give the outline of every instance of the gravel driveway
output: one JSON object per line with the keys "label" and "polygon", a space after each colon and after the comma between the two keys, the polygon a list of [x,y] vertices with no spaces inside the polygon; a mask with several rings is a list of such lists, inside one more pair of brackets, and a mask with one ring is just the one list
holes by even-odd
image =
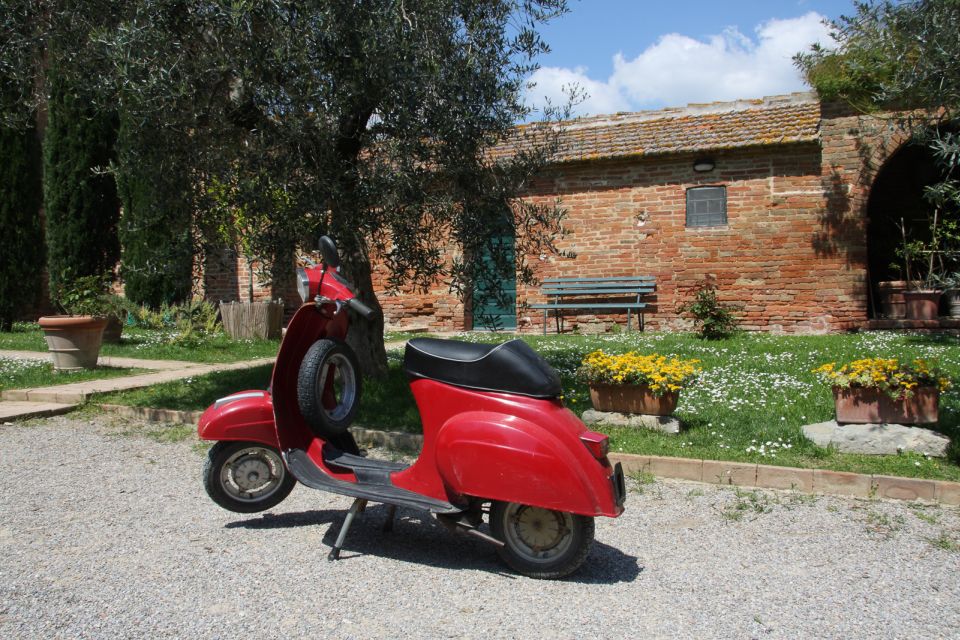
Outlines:
{"label": "gravel driveway", "polygon": [[676,481],[633,484],[623,518],[597,520],[596,543],[583,569],[565,582],[534,581],[509,573],[485,543],[454,536],[416,512],[401,510],[394,534],[379,532],[387,509],[372,505],[353,528],[340,563],[324,559],[350,500],[299,487],[271,513],[244,516],[223,511],[206,498],[199,480],[202,457],[193,441],[157,442],[157,427],[100,416],[53,418],[0,428],[0,638],[76,637],[304,637],[569,638],[696,637],[700,638],[959,637],[960,621],[960,514],[955,508],[824,497],[769,491],[747,492]]}

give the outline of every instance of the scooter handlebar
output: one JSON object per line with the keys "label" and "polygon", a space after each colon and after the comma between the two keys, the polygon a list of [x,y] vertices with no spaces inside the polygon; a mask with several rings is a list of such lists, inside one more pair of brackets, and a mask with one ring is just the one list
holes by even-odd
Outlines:
{"label": "scooter handlebar", "polygon": [[376,315],[376,311],[363,303],[356,297],[347,301],[348,306],[369,321],[374,319]]}

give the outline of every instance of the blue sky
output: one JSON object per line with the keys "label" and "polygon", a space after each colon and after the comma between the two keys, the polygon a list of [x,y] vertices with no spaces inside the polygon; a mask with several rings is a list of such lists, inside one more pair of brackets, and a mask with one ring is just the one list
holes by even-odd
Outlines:
{"label": "blue sky", "polygon": [[689,103],[759,97],[807,89],[789,58],[816,40],[829,45],[828,30],[821,21],[854,13],[852,0],[695,0],[650,1],[638,0],[570,0],[571,12],[543,28],[542,34],[553,50],[541,59],[541,68],[531,79],[538,84],[527,93],[527,104],[540,105],[547,96],[555,103],[563,101],[562,87],[575,83],[591,95],[577,110],[577,116],[678,106]]}

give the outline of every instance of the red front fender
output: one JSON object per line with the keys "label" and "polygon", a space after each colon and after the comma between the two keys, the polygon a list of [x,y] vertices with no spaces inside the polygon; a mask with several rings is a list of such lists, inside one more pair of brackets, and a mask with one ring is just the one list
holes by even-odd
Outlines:
{"label": "red front fender", "polygon": [[271,446],[279,449],[273,414],[273,407],[270,393],[265,391],[244,391],[225,397],[204,411],[198,423],[198,434],[201,439],[219,441],[251,441]]}
{"label": "red front fender", "polygon": [[[513,502],[589,516],[617,516],[624,510],[617,505],[611,476],[613,470],[606,461],[598,461],[579,440],[571,425],[552,423],[549,428],[515,416],[485,411],[459,413],[445,423],[439,432],[436,444],[437,466],[445,484],[456,493],[502,501]],[[567,423],[566,416],[553,416]],[[574,421],[575,416],[563,410]]]}

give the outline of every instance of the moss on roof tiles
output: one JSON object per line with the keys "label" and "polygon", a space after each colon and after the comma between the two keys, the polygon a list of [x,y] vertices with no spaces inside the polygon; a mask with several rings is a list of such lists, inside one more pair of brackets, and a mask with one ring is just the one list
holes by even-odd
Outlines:
{"label": "moss on roof tiles", "polygon": [[[819,141],[820,105],[811,94],[792,94],[763,99],[689,106],[681,109],[673,108],[650,112],[626,113],[577,119],[563,124],[559,149],[554,161],[563,162],[710,150]],[[539,124],[519,126],[515,137],[495,147],[491,155],[495,158],[504,157],[529,146],[524,134],[534,131]]]}

